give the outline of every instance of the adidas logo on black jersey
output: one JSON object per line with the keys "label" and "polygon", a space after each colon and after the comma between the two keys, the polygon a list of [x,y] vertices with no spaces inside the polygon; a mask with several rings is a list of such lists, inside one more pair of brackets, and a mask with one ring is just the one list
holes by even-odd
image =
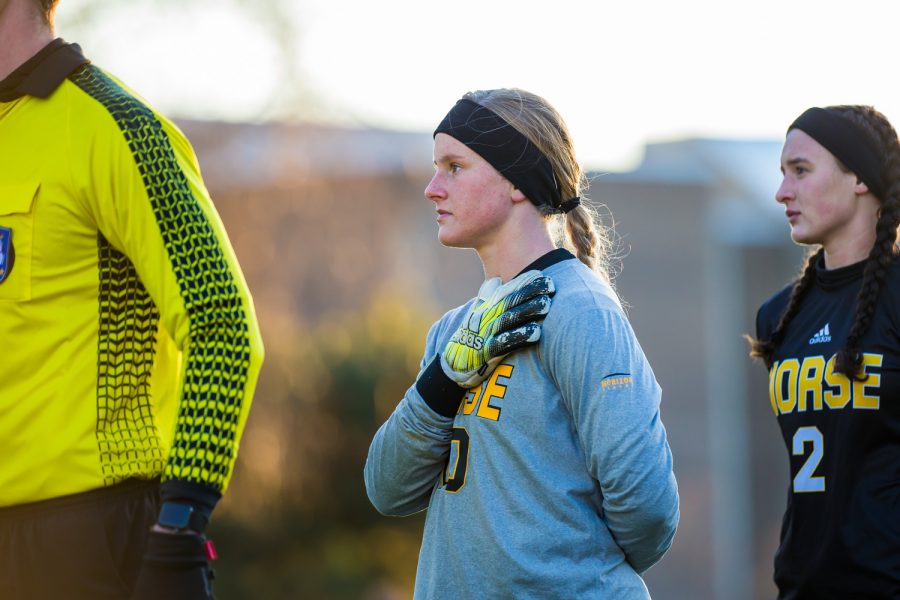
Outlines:
{"label": "adidas logo on black jersey", "polygon": [[831,338],[829,328],[829,324],[826,324],[823,328],[818,331],[809,341],[809,345],[820,343],[826,343],[831,341]]}

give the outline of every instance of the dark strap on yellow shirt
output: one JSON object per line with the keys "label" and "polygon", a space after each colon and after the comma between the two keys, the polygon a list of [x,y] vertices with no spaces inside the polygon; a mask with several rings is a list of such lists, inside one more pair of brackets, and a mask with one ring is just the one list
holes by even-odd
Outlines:
{"label": "dark strap on yellow shirt", "polygon": [[9,102],[26,95],[42,98],[48,97],[69,74],[90,61],[84,57],[80,47],[76,44],[69,44],[58,37],[21,65],[0,83],[0,101]]}

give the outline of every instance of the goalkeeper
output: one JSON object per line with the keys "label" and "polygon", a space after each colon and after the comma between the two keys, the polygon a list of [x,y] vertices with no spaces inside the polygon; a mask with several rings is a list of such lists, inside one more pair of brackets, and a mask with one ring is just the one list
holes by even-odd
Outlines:
{"label": "goalkeeper", "polygon": [[434,176],[424,192],[436,208],[439,241],[446,246],[475,249],[487,278],[476,298],[444,315],[428,332],[420,374],[371,444],[364,474],[369,499],[382,514],[404,516],[428,509],[415,586],[415,598],[492,598],[629,599],[650,597],[641,576],[671,546],[679,513],[672,459],[660,415],[660,389],[608,281],[606,259],[608,236],[579,197],[585,182],[563,120],[545,100],[522,90],[501,89],[466,94],[441,122],[434,135]]}

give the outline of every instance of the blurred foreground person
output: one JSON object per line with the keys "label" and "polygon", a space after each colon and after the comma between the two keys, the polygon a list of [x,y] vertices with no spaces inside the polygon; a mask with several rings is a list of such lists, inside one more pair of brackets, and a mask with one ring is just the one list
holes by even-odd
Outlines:
{"label": "blurred foreground person", "polygon": [[[487,278],[475,298],[444,315],[428,332],[419,376],[373,440],[364,472],[368,495],[380,513],[403,516],[428,509],[416,580],[415,598],[628,599],[649,597],[641,574],[660,559],[672,543],[678,517],[678,497],[671,456],[660,414],[660,390],[606,275],[608,233],[595,225],[593,213],[580,199],[585,180],[563,120],[544,99],[522,90],[501,89],[468,93],[450,111],[434,133],[434,175],[424,194],[436,207],[439,241],[446,246],[476,249]],[[557,245],[555,230],[575,253]]]}
{"label": "blurred foreground person", "polygon": [[896,131],[882,114],[868,106],[836,106],[808,109],[789,127],[780,162],[784,177],[775,199],[784,206],[794,243],[816,246],[799,278],[767,301],[759,310],[751,354],[762,359],[769,371],[769,395],[788,451],[791,481],[774,573],[781,600],[900,599],[900,325],[900,268],[897,264],[897,228],[900,223],[900,149]]}
{"label": "blurred foreground person", "polygon": [[191,147],[174,125],[133,95],[124,85],[86,60],[78,46],[53,37],[54,0],[0,0],[0,340],[4,346],[0,367],[0,593],[4,599],[212,599],[205,525],[229,481],[262,357],[262,346],[250,296],[220,221],[204,187]]}

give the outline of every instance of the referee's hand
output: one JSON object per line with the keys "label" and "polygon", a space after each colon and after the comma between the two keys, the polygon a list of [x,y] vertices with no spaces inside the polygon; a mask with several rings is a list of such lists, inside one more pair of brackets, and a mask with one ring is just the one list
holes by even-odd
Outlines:
{"label": "referee's hand", "polygon": [[505,284],[498,278],[487,280],[479,291],[478,297],[458,329],[447,344],[441,356],[441,365],[445,373],[461,387],[470,388],[480,383],[489,376],[496,365],[509,353],[537,342],[540,338],[542,321],[549,311],[551,298],[555,291],[552,280],[537,270],[531,270],[516,277]]}
{"label": "referee's hand", "polygon": [[200,534],[192,532],[171,532],[155,525],[150,533],[143,561],[132,598],[134,600],[214,600],[212,585],[213,573],[208,561],[206,539]]}

